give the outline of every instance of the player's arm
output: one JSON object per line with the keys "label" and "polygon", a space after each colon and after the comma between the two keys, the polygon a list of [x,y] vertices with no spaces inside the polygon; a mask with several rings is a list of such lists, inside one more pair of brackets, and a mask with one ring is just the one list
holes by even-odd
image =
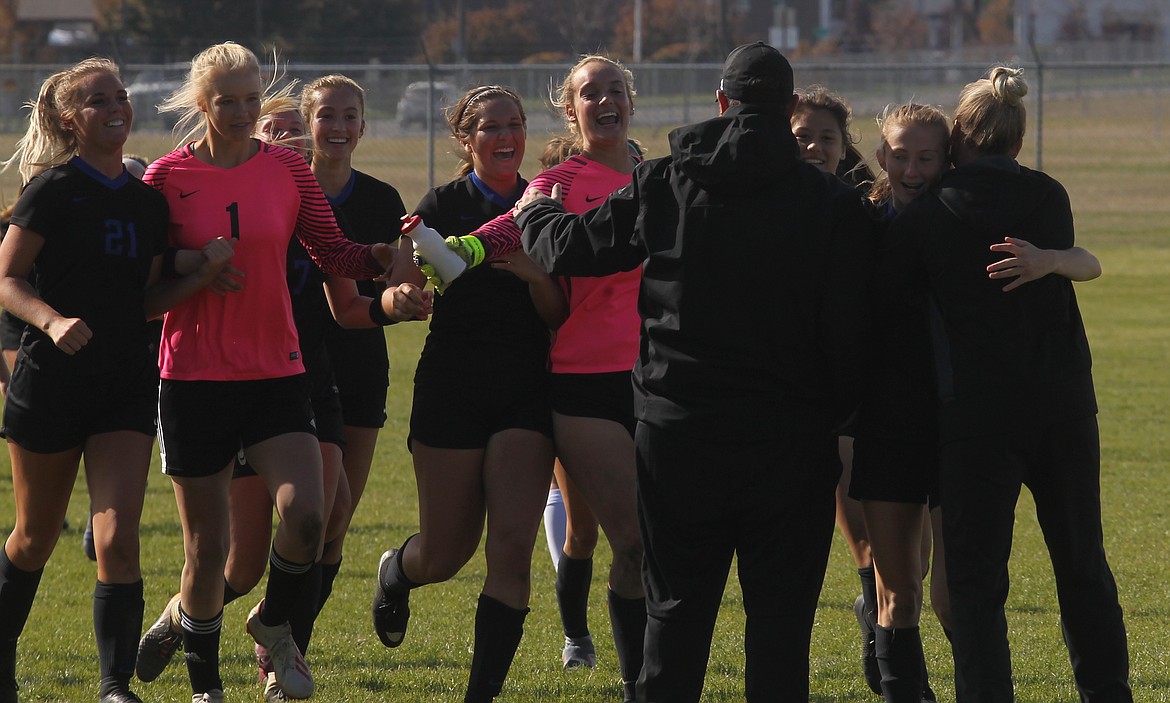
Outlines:
{"label": "player's arm", "polygon": [[568,303],[561,287],[556,280],[535,263],[523,250],[515,250],[490,263],[493,268],[509,271],[528,284],[530,296],[538,314],[549,329],[557,330],[568,317]]}
{"label": "player's arm", "polygon": [[77,353],[92,337],[92,332],[81,318],[67,318],[41,299],[28,279],[34,263],[44,244],[44,236],[15,224],[11,224],[0,245],[0,306],[49,336],[57,347],[69,355]]}
{"label": "player's arm", "polygon": [[[201,290],[214,286],[222,279],[236,281],[234,274],[229,274],[227,270],[236,271],[228,265],[234,255],[235,239],[216,238],[209,241],[199,253],[200,264],[184,275],[170,277],[163,274],[165,253],[154,257],[144,296],[146,319],[155,319]],[[184,262],[183,266],[188,269],[191,262]],[[176,258],[176,271],[179,264]]]}
{"label": "player's arm", "polygon": [[574,276],[602,276],[635,269],[645,261],[647,251],[636,239],[636,229],[639,210],[639,188],[636,180],[608,197],[599,207],[580,215],[565,212],[559,200],[559,189],[554,188],[550,198],[538,198],[526,203],[519,211],[515,221],[522,229],[525,249],[536,262],[551,273]]}
{"label": "player's arm", "polygon": [[335,319],[341,327],[350,329],[369,328],[388,325],[411,320],[426,320],[432,312],[432,293],[423,290],[421,286],[413,282],[404,282],[387,288],[376,298],[360,295],[356,284],[353,280],[342,277],[329,276],[323,284],[328,304]]}
{"label": "player's arm", "polygon": [[991,245],[990,251],[1006,254],[1005,258],[987,266],[988,277],[994,280],[1008,278],[1013,279],[1002,288],[1006,293],[1024,284],[1051,274],[1059,275],[1074,281],[1088,281],[1099,277],[1103,271],[1097,257],[1087,250],[1076,246],[1066,249],[1044,249],[1036,247],[1026,240],[1014,237],[1005,237],[1004,242]]}

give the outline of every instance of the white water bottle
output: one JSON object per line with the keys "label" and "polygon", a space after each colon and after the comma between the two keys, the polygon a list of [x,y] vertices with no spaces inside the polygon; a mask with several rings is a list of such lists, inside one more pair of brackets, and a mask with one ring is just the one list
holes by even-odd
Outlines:
{"label": "white water bottle", "polygon": [[414,215],[404,220],[401,233],[411,239],[415,254],[434,268],[435,275],[441,283],[439,287],[444,287],[460,276],[467,267],[466,262],[456,253],[447,247],[445,239],[436,231],[426,226],[418,215]]}

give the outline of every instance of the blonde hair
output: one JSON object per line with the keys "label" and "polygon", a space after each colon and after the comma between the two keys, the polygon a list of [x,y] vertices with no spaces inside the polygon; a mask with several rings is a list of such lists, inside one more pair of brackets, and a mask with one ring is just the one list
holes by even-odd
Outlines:
{"label": "blonde hair", "polygon": [[585,55],[571,68],[559,87],[555,92],[550,88],[550,101],[565,117],[570,144],[569,148],[575,153],[581,153],[584,149],[583,137],[577,122],[568,120],[566,108],[572,105],[575,91],[573,80],[576,73],[585,66],[592,63],[605,63],[617,69],[622,76],[626,91],[632,107],[636,92],[633,73],[622,63],[618,60],[601,54]]}
{"label": "blonde hair", "polygon": [[[446,119],[453,138],[460,144],[467,140],[475,129],[482,117],[483,107],[488,101],[498,98],[504,98],[512,100],[518,108],[523,123],[527,125],[527,117],[520,97],[512,88],[496,85],[486,85],[470,89],[453,105],[446,109]],[[472,158],[463,148],[455,150],[461,161],[456,170],[457,177],[465,176],[474,169]]]}
{"label": "blonde hair", "polygon": [[365,91],[356,81],[342,74],[330,74],[315,79],[304,86],[301,92],[300,105],[301,116],[307,126],[311,123],[313,114],[324,92],[335,89],[349,89],[358,99],[360,112],[364,118],[365,100]]}
{"label": "blonde hair", "polygon": [[[205,127],[205,117],[199,105],[210,97],[213,79],[220,74],[237,70],[254,71],[259,82],[260,70],[258,59],[252,51],[231,41],[211,46],[198,54],[192,59],[190,68],[182,84],[157,107],[160,112],[172,112],[180,114],[172,133],[184,135],[177,141],[180,145],[191,140]],[[276,112],[297,110],[298,102],[294,97],[297,81],[290,81],[282,87],[276,88],[283,77],[283,71],[276,71],[268,85],[262,88],[261,117]],[[274,66],[278,57],[274,53]]]}
{"label": "blonde hair", "polygon": [[[941,153],[945,157],[948,151],[950,132],[948,117],[941,109],[935,106],[911,103],[895,107],[888,105],[876,119],[881,135],[881,142],[878,149],[883,150],[888,147],[888,135],[894,128],[914,126],[937,130],[939,139]],[[883,205],[888,202],[892,196],[892,187],[887,173],[883,170],[878,175],[867,197],[876,205]]]}
{"label": "blonde hair", "polygon": [[987,78],[966,85],[961,92],[955,115],[955,121],[963,142],[970,148],[982,155],[998,155],[1010,153],[1022,141],[1026,126],[1026,109],[1022,100],[1028,91],[1028,87],[1022,76],[1024,70],[1005,66],[996,66],[991,69]]}
{"label": "blonde hair", "polygon": [[27,182],[40,172],[65,163],[77,154],[79,146],[75,132],[65,129],[65,125],[78,111],[82,97],[79,93],[83,80],[96,73],[107,73],[120,80],[120,70],[110,59],[91,57],[63,71],[53,74],[42,83],[36,99],[25,103],[24,107],[30,109],[29,126],[25,134],[17,143],[14,154],[2,164],[5,170],[16,161],[23,181]]}

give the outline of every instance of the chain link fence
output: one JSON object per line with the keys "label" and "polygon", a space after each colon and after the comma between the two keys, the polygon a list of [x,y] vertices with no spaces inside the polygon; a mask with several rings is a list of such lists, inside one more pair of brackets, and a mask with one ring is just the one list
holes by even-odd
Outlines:
{"label": "chain link fence", "polygon": [[[398,187],[409,209],[430,186],[450,179],[457,163],[441,113],[426,110],[428,88],[442,99],[454,101],[469,87],[491,83],[511,86],[524,97],[529,120],[527,176],[537,169],[537,158],[547,138],[563,129],[562,121],[550,108],[549,93],[564,78],[569,65],[391,65],[373,63],[344,65],[288,64],[284,73],[303,82],[328,73],[343,73],[357,80],[367,90],[366,134],[355,156],[355,166]],[[1163,111],[1170,102],[1170,60],[1115,62],[1072,61],[1038,64],[1022,62],[1031,90],[1027,98],[1030,117],[1029,133],[1035,147],[1035,163],[1043,167],[1044,104],[1055,101],[1084,100],[1086,105],[1113,105],[1113,109],[1139,109],[1148,113],[1149,136],[1159,137],[1163,129]],[[950,112],[962,85],[985,74],[989,63],[905,62],[808,62],[794,64],[797,87],[821,83],[850,100],[858,123],[869,122],[885,105],[914,101],[940,105]],[[649,64],[631,66],[637,80],[637,111],[631,133],[642,142],[651,157],[666,154],[666,134],[676,126],[715,115],[714,94],[722,66],[718,64]],[[176,146],[168,124],[153,108],[182,78],[187,64],[125,66],[123,74],[136,108],[135,132],[126,149],[153,158]],[[41,80],[61,67],[49,65],[0,65],[0,133],[5,157],[27,122],[20,104],[34,97]],[[15,168],[0,175],[0,199],[8,203],[16,192]]]}

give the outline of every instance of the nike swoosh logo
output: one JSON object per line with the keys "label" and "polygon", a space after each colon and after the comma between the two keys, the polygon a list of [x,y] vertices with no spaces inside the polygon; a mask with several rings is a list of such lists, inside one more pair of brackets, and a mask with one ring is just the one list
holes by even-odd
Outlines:
{"label": "nike swoosh logo", "polygon": [[185,193],[180,191],[179,195],[180,199],[184,199],[201,191],[197,189],[190,192]]}
{"label": "nike swoosh logo", "polygon": [[75,203],[79,203],[84,201],[89,197],[87,196],[73,196],[72,198],[72,202]]}
{"label": "nike swoosh logo", "polygon": [[597,201],[606,197],[605,195],[601,195],[593,197],[585,196],[585,202],[590,203]]}

